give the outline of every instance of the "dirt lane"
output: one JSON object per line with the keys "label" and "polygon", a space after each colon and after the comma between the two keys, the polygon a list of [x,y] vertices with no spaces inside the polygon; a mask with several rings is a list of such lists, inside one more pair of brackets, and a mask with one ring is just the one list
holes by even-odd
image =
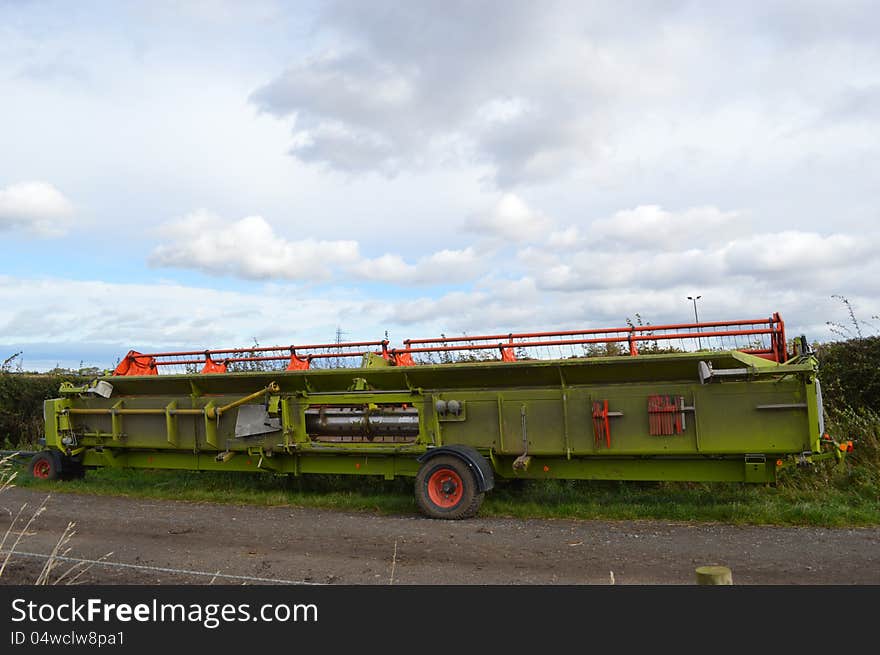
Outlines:
{"label": "dirt lane", "polygon": [[[454,522],[436,521],[414,516],[384,516],[290,507],[263,507],[149,500],[64,493],[51,495],[45,512],[17,547],[20,552],[48,553],[69,521],[76,521],[76,534],[71,543],[71,557],[97,559],[112,551],[109,561],[134,565],[298,582],[341,584],[388,584],[393,571],[393,584],[610,584],[613,574],[614,584],[692,584],[695,566],[720,563],[732,568],[735,584],[880,584],[880,528],[834,529],[730,526],[719,524],[688,524],[657,521],[619,522],[482,518]],[[80,581],[107,584],[208,584],[212,577],[175,572],[94,566]],[[23,503],[35,508],[46,497],[46,493],[14,488],[0,497],[0,535]],[[43,565],[41,559],[14,556],[0,583],[33,583]],[[216,579],[216,583],[258,583],[244,579]],[[63,572],[71,563],[61,563],[56,571]]]}

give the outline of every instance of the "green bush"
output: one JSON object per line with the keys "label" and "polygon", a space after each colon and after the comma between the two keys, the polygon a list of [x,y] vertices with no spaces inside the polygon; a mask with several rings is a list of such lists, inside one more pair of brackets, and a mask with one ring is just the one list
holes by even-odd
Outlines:
{"label": "green bush", "polygon": [[5,449],[31,448],[43,434],[43,401],[57,396],[61,382],[66,380],[81,384],[81,380],[69,376],[49,375],[35,375],[22,373],[0,372],[0,441]]}
{"label": "green bush", "polygon": [[819,376],[822,384],[823,402],[827,420],[827,429],[837,440],[853,440],[856,448],[848,458],[847,476],[845,480],[837,480],[836,484],[849,484],[854,491],[875,494],[880,486],[880,336],[869,336],[815,345],[816,354],[820,364]]}
{"label": "green bush", "polygon": [[871,336],[821,344],[815,347],[820,364],[820,375],[826,407],[837,407],[865,408],[876,413],[880,410],[880,336]]}

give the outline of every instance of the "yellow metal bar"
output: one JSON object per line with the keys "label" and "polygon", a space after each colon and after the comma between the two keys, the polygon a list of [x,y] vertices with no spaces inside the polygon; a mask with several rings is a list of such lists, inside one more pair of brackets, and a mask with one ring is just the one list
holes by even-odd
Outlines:
{"label": "yellow metal bar", "polygon": [[124,400],[120,400],[112,406],[110,410],[111,415],[112,435],[114,440],[118,440],[123,436],[122,425],[122,419],[118,412],[124,409]]}
{"label": "yellow metal bar", "polygon": [[[109,414],[128,415],[166,415],[166,409],[151,409],[147,408],[139,409],[130,408],[126,409],[115,409],[71,408],[65,411],[70,414],[87,415],[105,415]],[[204,409],[174,409],[167,412],[173,415],[175,414],[184,415],[200,415],[204,414]]]}
{"label": "yellow metal bar", "polygon": [[177,406],[177,401],[172,401],[165,407],[166,423],[166,440],[172,447],[176,447],[178,444],[178,433],[179,421],[176,414]]}
{"label": "yellow metal bar", "polygon": [[209,418],[215,418],[220,416],[227,411],[249,402],[267,393],[274,392],[278,392],[280,389],[276,382],[271,382],[267,387],[219,408],[210,408],[210,412],[206,407],[206,413]]}
{"label": "yellow metal bar", "polygon": [[204,409],[205,436],[207,444],[218,449],[217,432],[217,423],[219,422],[219,418],[214,419],[216,415],[214,401],[210,401]]}

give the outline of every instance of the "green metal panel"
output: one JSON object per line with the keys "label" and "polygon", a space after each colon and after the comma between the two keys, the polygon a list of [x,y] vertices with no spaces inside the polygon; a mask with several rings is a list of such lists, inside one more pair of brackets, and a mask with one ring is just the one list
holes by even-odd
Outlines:
{"label": "green metal panel", "polygon": [[776,480],[776,470],[770,461],[762,471],[763,476],[748,475],[744,458],[669,458],[665,457],[649,458],[585,458],[534,458],[525,472],[514,470],[512,459],[501,459],[496,462],[496,474],[506,478],[557,479],[659,481],[730,482],[753,482],[770,483]]}

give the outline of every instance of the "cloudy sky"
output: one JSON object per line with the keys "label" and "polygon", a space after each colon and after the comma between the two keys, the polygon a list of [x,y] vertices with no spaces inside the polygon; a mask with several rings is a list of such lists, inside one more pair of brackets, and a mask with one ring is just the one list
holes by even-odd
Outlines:
{"label": "cloudy sky", "polygon": [[835,337],[826,322],[850,325],[846,308],[833,294],[848,298],[866,333],[880,332],[880,197],[880,15],[872,2],[458,2],[223,2],[52,2],[0,0],[0,359],[21,350],[25,368],[88,364],[111,367],[125,351],[327,341],[340,328],[348,339],[390,339],[494,331],[614,326],[637,314],[654,324],[687,320],[694,315],[688,295],[700,294],[700,319],[723,320],[783,314],[790,331],[818,340]]}

